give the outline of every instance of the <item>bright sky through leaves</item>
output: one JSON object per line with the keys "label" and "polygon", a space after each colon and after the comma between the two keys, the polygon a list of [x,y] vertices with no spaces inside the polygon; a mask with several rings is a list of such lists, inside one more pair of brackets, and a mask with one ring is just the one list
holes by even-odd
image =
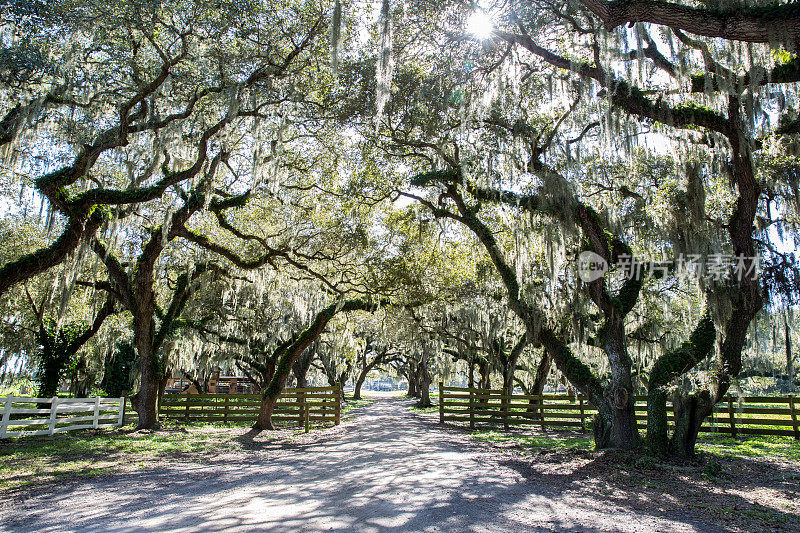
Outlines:
{"label": "bright sky through leaves", "polygon": [[481,9],[477,9],[469,18],[467,21],[467,32],[481,40],[490,38],[494,28],[494,24],[490,15],[485,11]]}

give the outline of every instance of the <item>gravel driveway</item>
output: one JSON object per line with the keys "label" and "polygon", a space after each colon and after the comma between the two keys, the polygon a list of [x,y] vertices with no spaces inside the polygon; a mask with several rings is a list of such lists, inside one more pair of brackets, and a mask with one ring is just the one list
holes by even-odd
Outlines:
{"label": "gravel driveway", "polygon": [[430,418],[408,410],[406,400],[383,398],[364,408],[337,428],[313,433],[311,442],[286,444],[246,454],[219,458],[211,464],[180,464],[126,474],[89,478],[27,492],[0,517],[0,531],[299,531],[604,531],[619,532],[722,531],[674,513],[652,515],[607,503],[600,495],[569,491],[537,479],[526,463],[512,455],[475,442],[458,430],[443,428]]}

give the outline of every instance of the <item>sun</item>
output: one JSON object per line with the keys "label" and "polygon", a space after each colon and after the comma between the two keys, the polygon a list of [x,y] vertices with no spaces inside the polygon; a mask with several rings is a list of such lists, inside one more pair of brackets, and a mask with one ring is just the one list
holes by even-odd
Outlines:
{"label": "sun", "polygon": [[490,38],[494,29],[494,23],[491,16],[488,13],[481,9],[476,9],[467,20],[467,24],[466,28],[469,33],[480,40],[484,40]]}

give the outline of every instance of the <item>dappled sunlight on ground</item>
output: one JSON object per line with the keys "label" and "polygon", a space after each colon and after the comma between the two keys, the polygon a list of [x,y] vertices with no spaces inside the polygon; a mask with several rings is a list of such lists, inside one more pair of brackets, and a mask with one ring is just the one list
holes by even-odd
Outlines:
{"label": "dappled sunlight on ground", "polygon": [[[339,427],[277,441],[266,435],[238,429],[242,449],[226,451],[200,464],[170,464],[124,475],[104,476],[35,489],[17,495],[12,508],[0,520],[0,531],[57,531],[70,523],[70,529],[82,531],[165,530],[264,530],[281,532],[330,530],[351,531],[722,531],[726,530],[682,510],[679,504],[644,490],[638,502],[631,502],[624,484],[618,487],[592,472],[594,462],[605,460],[587,452],[568,450],[566,470],[554,461],[542,471],[533,466],[530,459],[474,441],[462,430],[439,426],[433,417],[409,411],[409,400],[386,396],[354,412],[354,416]],[[587,484],[572,486],[572,482],[583,479]],[[634,475],[623,470],[618,476]]]}

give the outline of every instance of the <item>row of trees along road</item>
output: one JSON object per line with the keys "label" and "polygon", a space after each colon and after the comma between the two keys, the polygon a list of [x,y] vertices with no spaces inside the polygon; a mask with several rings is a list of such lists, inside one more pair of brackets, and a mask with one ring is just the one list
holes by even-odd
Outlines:
{"label": "row of trees along road", "polygon": [[[464,373],[469,385],[539,393],[559,377],[599,410],[593,425],[597,448],[647,448],[659,454],[692,457],[697,433],[716,403],[744,378],[768,375],[794,387],[793,314],[800,287],[796,258],[798,210],[798,22],[795,8],[787,4],[724,11],[669,2],[422,1],[364,3],[294,0],[232,2],[128,0],[111,6],[98,2],[9,2],[4,19],[0,101],[3,212],[0,286],[4,312],[1,364],[8,373],[33,372],[47,397],[67,375],[85,391],[101,379],[108,388],[136,383],[135,405],[142,429],[158,426],[158,402],[169,375],[184,375],[203,391],[215,366],[244,373],[264,391],[257,429],[271,428],[273,403],[290,380],[301,386],[316,372],[332,384],[353,376],[357,393],[372,368],[392,368],[428,406],[430,382]],[[721,257],[714,276],[685,276],[677,257]],[[579,253],[591,252],[611,266],[605,276],[587,281],[578,276]],[[649,398],[646,435],[637,429],[632,398],[643,391]],[[673,429],[667,424],[667,400],[676,407]],[[138,364],[126,364],[132,346]],[[650,258],[670,258],[664,267]]]}

